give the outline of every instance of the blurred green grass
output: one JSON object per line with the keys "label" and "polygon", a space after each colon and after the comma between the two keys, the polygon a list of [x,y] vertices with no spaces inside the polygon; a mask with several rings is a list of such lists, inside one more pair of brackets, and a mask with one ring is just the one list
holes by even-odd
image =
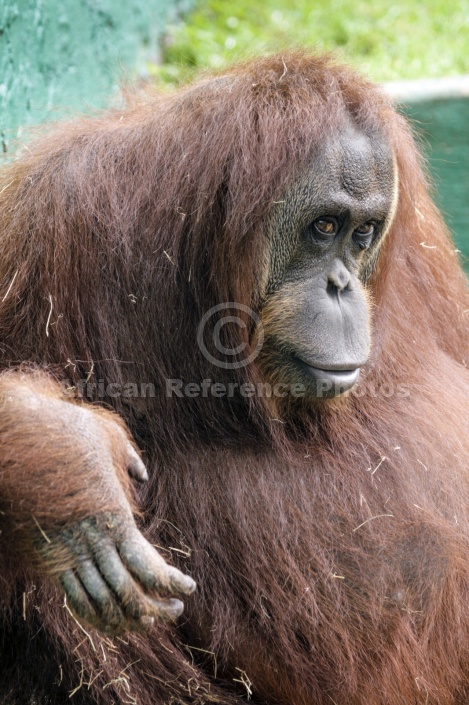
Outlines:
{"label": "blurred green grass", "polygon": [[250,56],[299,46],[308,47],[321,51],[338,50],[339,56],[377,81],[445,76],[469,72],[469,0],[399,0],[391,3],[386,0],[298,0],[200,0],[181,26],[170,26],[164,43],[163,62],[160,66],[152,65],[149,72],[164,83],[178,84],[190,77],[191,73],[202,68],[221,68],[226,64]]}

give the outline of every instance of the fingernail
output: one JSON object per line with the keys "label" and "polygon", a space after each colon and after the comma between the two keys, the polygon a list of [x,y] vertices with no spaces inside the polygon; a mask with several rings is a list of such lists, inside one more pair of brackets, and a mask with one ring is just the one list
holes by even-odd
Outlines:
{"label": "fingernail", "polygon": [[148,481],[149,477],[147,470],[145,466],[138,456],[134,456],[136,457],[131,459],[128,469],[129,475],[139,482],[144,482]]}
{"label": "fingernail", "polygon": [[182,601],[181,601],[176,598],[171,598],[168,605],[171,616],[174,619],[178,618],[182,614],[184,609],[184,605]]}
{"label": "fingernail", "polygon": [[197,586],[195,581],[189,576],[182,573],[177,569],[173,568],[171,572],[171,582],[174,588],[182,591],[186,594],[192,594],[195,590]]}

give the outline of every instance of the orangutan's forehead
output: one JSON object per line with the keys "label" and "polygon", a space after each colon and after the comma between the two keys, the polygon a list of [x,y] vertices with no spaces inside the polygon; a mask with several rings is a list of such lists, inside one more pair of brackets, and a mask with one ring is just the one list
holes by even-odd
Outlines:
{"label": "orangutan's forehead", "polygon": [[392,151],[386,138],[382,133],[376,132],[368,134],[352,125],[348,125],[331,134],[316,150],[315,160],[319,167],[323,168],[332,188],[333,184],[337,191],[343,190],[355,198],[362,198],[377,190],[384,194],[387,190],[392,195],[394,179],[394,163]]}

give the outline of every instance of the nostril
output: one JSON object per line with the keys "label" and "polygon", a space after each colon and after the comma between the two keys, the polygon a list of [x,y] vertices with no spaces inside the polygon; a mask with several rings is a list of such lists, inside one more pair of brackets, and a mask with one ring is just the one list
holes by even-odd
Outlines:
{"label": "nostril", "polygon": [[348,289],[351,289],[351,276],[345,265],[339,260],[335,260],[327,278],[327,289],[329,293],[341,292]]}
{"label": "nostril", "polygon": [[340,293],[340,289],[328,278],[326,290],[329,295],[334,297],[338,295]]}
{"label": "nostril", "polygon": [[343,276],[338,277],[329,275],[327,283],[327,292],[332,293],[341,292],[350,289],[350,278]]}

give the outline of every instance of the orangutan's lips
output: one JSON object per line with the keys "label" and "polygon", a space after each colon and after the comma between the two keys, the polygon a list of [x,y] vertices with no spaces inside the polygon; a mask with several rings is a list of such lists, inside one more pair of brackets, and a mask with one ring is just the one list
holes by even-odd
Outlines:
{"label": "orangutan's lips", "polygon": [[352,369],[330,370],[326,370],[314,367],[308,365],[309,371],[311,375],[316,381],[339,386],[344,391],[346,391],[354,386],[358,380],[360,371],[359,368]]}
{"label": "orangutan's lips", "polygon": [[360,372],[360,367],[352,366],[337,367],[326,369],[314,366],[307,362],[302,358],[296,357],[296,359],[303,371],[315,381],[318,386],[318,391],[322,388],[324,392],[332,391],[331,396],[336,396],[345,392],[352,388],[357,383]]}

